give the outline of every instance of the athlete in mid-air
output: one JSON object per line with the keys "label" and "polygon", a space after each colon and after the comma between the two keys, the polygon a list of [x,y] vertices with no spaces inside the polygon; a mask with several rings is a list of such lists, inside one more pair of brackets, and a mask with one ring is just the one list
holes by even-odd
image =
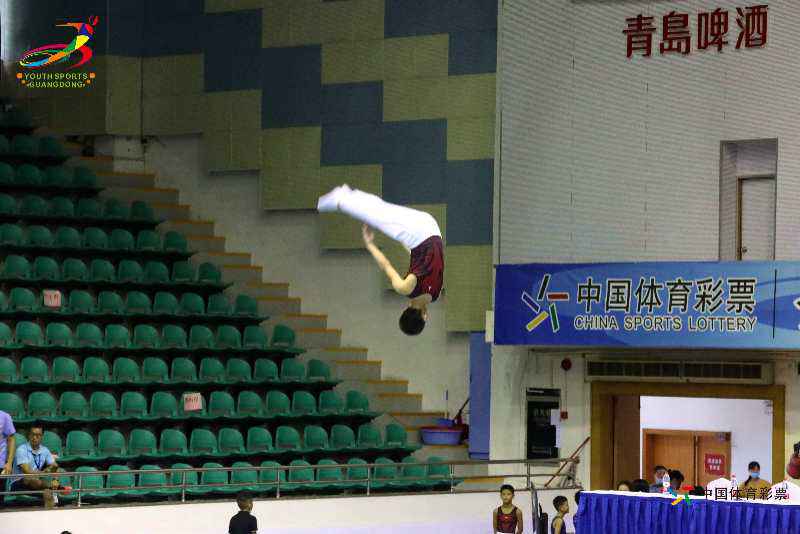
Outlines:
{"label": "athlete in mid-air", "polygon": [[[399,324],[402,331],[408,335],[417,335],[423,330],[428,318],[427,305],[437,300],[443,285],[444,257],[441,232],[435,219],[428,213],[385,202],[379,197],[350,187],[345,184],[318,198],[318,212],[342,212],[364,223],[362,233],[365,245],[381,269],[386,275],[397,293],[410,299],[409,305],[400,317]],[[407,274],[401,277],[385,256],[374,244],[374,234],[370,227],[376,228],[392,239],[401,243],[410,254],[410,264]]]}

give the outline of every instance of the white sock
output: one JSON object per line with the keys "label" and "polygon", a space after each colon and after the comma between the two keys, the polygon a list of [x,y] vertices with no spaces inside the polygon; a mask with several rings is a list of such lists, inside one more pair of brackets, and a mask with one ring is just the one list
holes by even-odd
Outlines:
{"label": "white sock", "polygon": [[333,212],[338,211],[338,203],[344,186],[339,186],[323,196],[319,197],[317,206],[318,212]]}

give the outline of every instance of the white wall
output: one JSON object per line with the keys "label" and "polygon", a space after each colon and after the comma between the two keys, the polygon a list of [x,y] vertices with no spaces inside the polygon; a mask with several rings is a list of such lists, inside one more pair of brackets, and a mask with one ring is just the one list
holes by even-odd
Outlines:
{"label": "white wall", "polygon": [[[772,461],[772,411],[767,409],[764,400],[663,397],[640,397],[640,429],[686,430],[724,432],[731,432],[731,462],[732,471],[739,481],[744,481],[748,476],[747,464],[752,460],[758,461],[761,466],[763,478],[770,480]],[[642,432],[640,432],[640,458],[643,458],[642,449]],[[651,479],[651,473],[642,473],[640,478]],[[657,459],[656,463],[664,463]]]}
{"label": "white wall", "polygon": [[[255,501],[253,513],[258,520],[260,534],[423,534],[434,532],[441,534],[484,534],[491,531],[491,511],[500,504],[497,493],[313,499],[288,499]],[[68,530],[74,534],[184,534],[219,534],[227,531],[228,521],[238,510],[234,502],[222,503],[119,507],[88,507],[59,510],[3,513],[0,517],[3,532],[19,534],[38,534]],[[519,491],[514,502],[523,512],[526,534],[531,532],[531,493]]]}
{"label": "white wall", "polygon": [[[382,275],[366,251],[322,252],[320,248],[320,226],[316,212],[267,212],[261,209],[260,198],[261,185],[257,174],[208,175],[203,171],[200,139],[195,136],[162,138],[149,144],[145,158],[147,172],[157,172],[157,186],[179,188],[181,203],[191,204],[194,217],[215,221],[215,234],[226,237],[227,251],[252,253],[254,264],[263,265],[265,281],[290,283],[290,295],[303,298],[303,313],[327,313],[329,328],[342,328],[342,345],[369,347],[369,358],[382,360],[384,378],[408,378],[410,392],[423,393],[423,408],[427,410],[445,410],[444,391],[449,390],[451,412],[457,409],[468,396],[469,335],[446,333],[444,308],[447,304],[446,294],[430,311],[430,318],[423,335],[411,338],[401,333],[397,326],[399,315],[405,307],[403,298],[382,289]],[[119,156],[126,156],[124,140],[118,140],[116,151]]]}

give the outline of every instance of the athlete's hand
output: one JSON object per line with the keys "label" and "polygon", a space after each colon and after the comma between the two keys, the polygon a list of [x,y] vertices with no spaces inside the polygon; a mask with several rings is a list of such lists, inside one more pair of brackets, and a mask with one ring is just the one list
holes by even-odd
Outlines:
{"label": "athlete's hand", "polygon": [[374,240],[374,232],[370,229],[368,225],[364,224],[362,227],[362,234],[365,245],[373,244]]}

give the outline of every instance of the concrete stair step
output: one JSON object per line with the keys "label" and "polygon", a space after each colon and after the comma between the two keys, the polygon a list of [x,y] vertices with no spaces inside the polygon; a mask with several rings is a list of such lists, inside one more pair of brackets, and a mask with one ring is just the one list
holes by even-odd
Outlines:
{"label": "concrete stair step", "polygon": [[374,396],[374,401],[375,409],[379,411],[392,412],[413,412],[422,410],[422,395],[415,393],[409,393],[379,393]]}
{"label": "concrete stair step", "polygon": [[332,363],[332,370],[334,374],[338,379],[348,381],[357,381],[376,380],[380,379],[382,362],[375,360],[334,360]]}
{"label": "concrete stair step", "polygon": [[[206,262],[209,262],[216,265],[250,265],[251,259],[251,255],[248,253],[230,252],[215,252],[203,251],[192,256],[191,260],[196,266]],[[245,292],[240,290],[236,293],[243,293]]]}
{"label": "concrete stair step", "polygon": [[108,172],[97,173],[98,183],[104,187],[144,188],[151,188],[155,187],[155,174],[150,173]]}
{"label": "concrete stair step", "polygon": [[[225,248],[225,238],[218,236],[198,236],[189,234],[184,236],[186,237],[189,249],[204,252],[224,252]],[[223,280],[228,281],[230,280],[225,279],[223,274]]]}
{"label": "concrete stair step", "polygon": [[398,412],[389,412],[389,414],[396,419],[398,423],[406,427],[414,427],[429,426],[436,425],[436,419],[446,417],[444,412],[425,411],[407,412],[396,411]]}
{"label": "concrete stair step", "polygon": [[309,356],[329,363],[338,360],[367,360],[368,352],[368,348],[358,347],[325,347],[321,348],[316,348],[308,351]]}
{"label": "concrete stair step", "polygon": [[301,309],[301,298],[281,297],[261,297],[257,299],[259,311],[260,314],[270,316],[275,316],[290,313],[300,313]]}
{"label": "concrete stair step", "polygon": [[423,445],[422,448],[415,452],[414,456],[421,459],[433,456],[441,457],[445,460],[456,461],[469,461],[468,444],[460,444],[458,445]]}
{"label": "concrete stair step", "polygon": [[265,323],[270,329],[277,324],[283,324],[297,331],[301,329],[310,328],[323,329],[327,328],[327,322],[328,316],[324,314],[312,314],[291,313],[278,316],[271,316],[269,320]]}
{"label": "concrete stair step", "polygon": [[387,393],[407,393],[409,383],[407,380],[395,379],[381,379],[377,380],[369,380],[354,382],[347,382],[349,389],[357,389],[371,397]]}
{"label": "concrete stair step", "polygon": [[221,270],[223,280],[227,282],[241,283],[258,282],[262,281],[263,277],[263,268],[260,266],[247,265],[229,264],[221,264],[219,266]]}
{"label": "concrete stair step", "polygon": [[296,342],[297,346],[305,348],[313,348],[337,345],[341,343],[341,329],[317,328],[302,328],[295,330]]}
{"label": "concrete stair step", "polygon": [[198,220],[183,220],[171,219],[159,225],[159,229],[163,232],[172,231],[176,231],[185,235],[206,236],[214,236],[214,221]]}
{"label": "concrete stair step", "polygon": [[235,284],[237,293],[246,294],[256,298],[266,297],[277,298],[287,298],[289,295],[289,283],[257,282],[251,282],[247,283],[241,283]]}
{"label": "concrete stair step", "polygon": [[131,202],[137,200],[145,201],[151,203],[172,203],[177,204],[179,201],[179,190],[171,188],[139,188],[114,187],[108,188],[101,192],[100,196],[107,197],[113,197],[125,201]]}
{"label": "concrete stair step", "polygon": [[73,166],[82,166],[91,169],[96,173],[107,172],[114,172],[114,159],[110,156],[99,155],[92,157],[86,157],[80,156],[71,158],[67,160],[66,165]]}
{"label": "concrete stair step", "polygon": [[175,203],[152,203],[152,204],[156,218],[165,220],[174,219],[185,219],[189,217],[191,213],[191,207],[188,205],[183,205]]}

